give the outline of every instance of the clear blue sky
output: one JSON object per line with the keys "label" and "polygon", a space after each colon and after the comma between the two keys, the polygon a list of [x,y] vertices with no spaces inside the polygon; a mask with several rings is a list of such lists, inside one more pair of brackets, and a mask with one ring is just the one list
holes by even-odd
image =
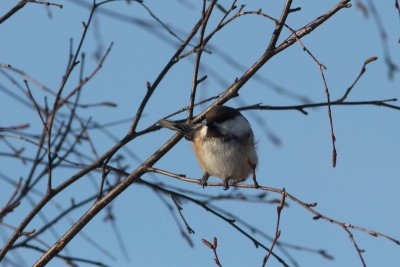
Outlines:
{"label": "clear blue sky", "polygon": [[[330,130],[326,107],[310,110],[308,117],[296,111],[251,111],[243,113],[254,127],[259,156],[258,178],[261,185],[282,188],[306,202],[318,202],[318,211],[331,218],[378,231],[400,239],[400,210],[398,206],[400,129],[399,111],[370,106],[366,107],[332,107],[338,154],[337,167],[332,168]],[[229,225],[192,203],[182,202],[183,213],[196,234],[191,236],[195,248],[190,248],[181,236],[167,208],[153,191],[135,184],[111,203],[130,260],[124,258],[110,224],[103,221],[105,213],[101,213],[85,227],[84,232],[108,250],[118,260],[111,260],[78,235],[62,253],[98,260],[113,266],[214,266],[212,251],[202,244],[201,239],[211,240],[216,236],[219,242],[218,253],[223,266],[261,266],[265,251],[254,247],[251,242]],[[100,107],[78,110],[82,116],[103,123],[132,118],[146,90],[146,81],[153,81],[176,49],[179,42],[166,32],[139,4],[120,1],[105,5],[104,9],[118,13],[119,19],[111,18],[100,12],[96,14],[83,47],[87,57],[85,71],[87,75],[95,68],[97,61],[93,54],[99,47],[103,53],[110,42],[114,45],[103,67],[82,91],[82,104],[109,101],[119,104],[116,108]],[[399,98],[399,73],[389,80],[378,30],[372,16],[365,18],[360,10],[354,7],[343,10],[318,29],[303,39],[304,43],[327,69],[325,73],[332,99],[340,97],[358,74],[365,59],[376,55],[379,60],[368,65],[367,71],[348,98],[352,101]],[[7,63],[24,71],[53,90],[58,88],[67,63],[70,37],[74,39],[75,48],[82,32],[82,21],[86,21],[90,11],[74,1],[62,1],[63,9],[30,4],[0,26],[0,63]],[[201,73],[209,78],[199,87],[198,100],[219,93],[254,63],[264,50],[271,35],[273,24],[260,17],[249,16],[240,18],[218,34],[210,43],[211,54],[204,54]],[[324,102],[326,98],[318,67],[299,45],[294,45],[265,64],[257,76],[242,88],[239,98],[226,103],[235,107],[259,103],[274,105],[300,104],[299,99],[278,93],[270,84],[276,84],[297,95],[306,97],[313,102]],[[359,257],[345,231],[339,227],[321,220],[315,221],[310,213],[294,203],[288,202],[290,206],[282,211],[280,241],[317,249],[324,249],[336,259],[329,261],[315,254],[287,249],[300,266],[362,266]],[[139,129],[188,104],[193,70],[193,58],[189,58],[174,67],[162,82],[146,108]],[[200,17],[201,1],[145,1],[149,8],[183,39]],[[272,236],[276,221],[276,205],[221,200],[215,203]],[[398,266],[400,247],[389,241],[353,231],[359,246],[367,251],[363,254],[368,266]],[[30,123],[29,133],[38,133],[42,127],[38,115],[0,90],[0,126]],[[202,177],[188,141],[182,140],[155,166],[176,173],[184,173],[191,177]],[[391,1],[374,1],[387,33],[389,49],[395,63],[399,64],[400,17]],[[302,10],[290,15],[287,23],[297,30],[331,8],[337,1],[329,0],[317,4],[312,1],[294,1],[293,7],[301,6]],[[162,130],[129,143],[127,147],[143,160],[173,135],[171,131]],[[72,197],[77,201],[96,192],[89,179],[99,180],[101,175],[97,172],[91,177],[86,177],[55,199],[67,208]],[[16,180],[28,176],[29,166],[14,159],[0,157],[1,173]],[[186,189],[217,195],[223,193],[222,188],[205,188],[160,176],[144,175],[143,180],[160,181]],[[245,10],[262,10],[278,18],[283,1],[249,1]],[[92,131],[91,135],[99,154],[108,150],[115,142],[99,131]],[[31,206],[25,201],[16,212],[8,216],[3,222],[17,226]],[[28,266],[32,264],[41,254],[24,249],[19,251]],[[4,204],[13,189],[2,180],[0,188],[0,206]],[[126,123],[108,129],[118,138],[123,137],[130,125]],[[56,185],[75,172],[69,168],[54,173]],[[0,75],[0,85],[23,96],[4,75]],[[121,151],[130,172],[139,164],[125,151]],[[60,236],[71,226],[66,220],[55,225],[54,229]],[[26,146],[26,155],[32,155],[36,148],[25,143],[9,139],[17,147]],[[66,88],[66,93],[74,88],[79,78],[76,70]],[[0,1],[0,14],[14,5],[16,1]],[[43,104],[43,92],[31,83],[33,95]],[[50,219],[58,212],[50,203],[43,213]],[[152,26],[146,29],[124,17],[141,19]],[[209,23],[214,26],[223,14],[216,9]],[[39,228],[44,222],[37,218],[26,229]],[[0,226],[1,244],[11,232]],[[72,213],[70,218],[77,221],[87,207]],[[50,233],[42,237],[51,246],[56,239]],[[237,60],[243,68],[224,60],[224,55]],[[5,152],[10,149],[0,140],[0,151]],[[64,263],[55,259],[48,266],[59,266]],[[80,149],[90,154],[88,144],[82,144]],[[280,266],[272,257],[268,266]],[[280,139],[279,145],[271,141],[271,135]],[[47,186],[44,181],[38,188],[43,192]],[[19,83],[24,79],[9,72]],[[270,246],[270,242],[257,235],[259,240]],[[10,259],[16,260],[16,254],[10,253]],[[271,193],[267,199],[280,197]],[[231,2],[221,1],[222,5],[229,6]],[[256,191],[242,190],[248,195]],[[33,201],[40,199],[32,194]],[[276,253],[283,255],[277,248]]]}

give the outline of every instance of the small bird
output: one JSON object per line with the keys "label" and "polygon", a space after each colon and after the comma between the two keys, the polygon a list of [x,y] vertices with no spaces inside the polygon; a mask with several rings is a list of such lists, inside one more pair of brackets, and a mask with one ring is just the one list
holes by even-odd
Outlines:
{"label": "small bird", "polygon": [[203,187],[207,185],[208,176],[215,176],[223,179],[224,183],[224,190],[228,189],[230,182],[235,184],[244,180],[251,174],[253,174],[253,180],[256,187],[258,187],[255,171],[257,165],[258,159],[255,147],[254,134],[248,121],[237,109],[226,106],[215,106],[206,113],[205,118],[205,123],[194,124],[189,122],[179,122],[167,120],[160,120],[159,125],[176,131],[180,133],[188,140],[193,142],[193,147],[199,164],[203,172],[201,183]]}

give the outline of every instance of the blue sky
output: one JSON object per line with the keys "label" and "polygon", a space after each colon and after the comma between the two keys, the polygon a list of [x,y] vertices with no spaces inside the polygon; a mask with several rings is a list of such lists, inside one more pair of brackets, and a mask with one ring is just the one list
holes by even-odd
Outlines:
{"label": "blue sky", "polygon": [[[296,111],[251,111],[243,112],[254,128],[259,156],[258,177],[260,184],[285,189],[305,202],[318,202],[317,210],[328,217],[370,229],[399,238],[400,209],[397,204],[399,181],[399,111],[371,106],[336,106],[332,108],[338,153],[337,168],[332,167],[330,130],[326,107],[310,110],[308,117]],[[85,227],[83,232],[94,239],[118,259],[114,260],[92,247],[82,236],[77,236],[63,252],[100,261],[112,266],[213,266],[213,252],[202,244],[201,239],[219,238],[218,253],[223,266],[261,266],[265,251],[259,248],[229,225],[192,203],[182,202],[184,216],[195,232],[191,237],[195,248],[190,248],[182,237],[169,211],[153,191],[141,185],[133,185],[111,204],[129,259],[125,259],[110,224],[103,221],[106,213],[102,212]],[[99,48],[102,54],[112,41],[113,47],[102,68],[82,91],[82,103],[113,102],[118,104],[117,108],[99,107],[78,110],[82,116],[103,123],[132,118],[146,90],[146,81],[152,82],[175,51],[179,42],[166,32],[139,4],[122,1],[107,4],[95,16],[82,49],[86,54],[85,73],[89,74],[98,63],[93,53]],[[399,97],[398,73],[390,80],[385,62],[379,33],[372,16],[365,18],[360,10],[354,7],[342,10],[330,20],[302,40],[307,47],[327,68],[325,73],[332,99],[338,99],[355,79],[366,59],[376,55],[379,59],[367,66],[367,71],[349,96],[349,101],[390,99]],[[86,21],[90,11],[73,1],[62,1],[63,9],[30,4],[0,26],[0,63],[7,63],[24,71],[53,90],[58,88],[67,63],[70,37],[76,46],[82,31],[82,21]],[[234,22],[216,35],[210,43],[211,54],[203,53],[200,73],[209,77],[199,88],[198,100],[220,93],[259,58],[269,41],[273,27],[271,22],[257,16],[245,16]],[[277,84],[292,94],[308,98],[312,102],[323,102],[327,99],[318,66],[296,43],[269,61],[241,90],[239,98],[229,101],[227,105],[237,107],[258,103],[269,105],[289,105],[302,103],[298,98],[279,93],[270,84]],[[320,220],[313,220],[312,215],[296,204],[288,201],[289,206],[282,211],[280,241],[317,249],[324,249],[336,259],[329,261],[316,254],[287,249],[300,266],[362,266],[359,257],[345,231],[336,225]],[[159,119],[186,105],[189,100],[194,58],[190,57],[174,67],[162,82],[146,108],[138,129],[147,127]],[[201,4],[188,1],[145,1],[146,5],[181,38],[185,38],[200,16]],[[220,201],[215,204],[247,221],[270,236],[274,236],[277,206],[263,203],[242,203],[238,201]],[[397,266],[399,247],[390,241],[353,231],[358,244],[363,250],[367,266]],[[42,127],[37,114],[0,90],[0,126],[13,125],[17,123],[31,123],[25,133],[39,133]],[[182,140],[155,166],[176,173],[184,173],[190,177],[202,177],[188,141]],[[374,1],[387,33],[389,50],[395,63],[399,64],[399,16],[391,1]],[[337,2],[331,0],[316,4],[309,1],[294,1],[293,7],[301,6],[301,11],[290,15],[287,22],[294,29],[300,28],[331,8]],[[132,141],[126,147],[143,161],[174,134],[166,129]],[[77,201],[96,192],[91,181],[101,179],[101,174],[93,173],[92,177],[85,177],[56,198],[56,202],[67,208],[72,197]],[[215,195],[223,194],[222,188],[204,188],[158,175],[144,175],[143,180],[159,181],[188,190]],[[30,166],[12,158],[1,157],[2,173],[15,180],[28,175]],[[279,16],[283,1],[246,1],[245,11],[261,9],[274,17]],[[107,150],[116,142],[94,129],[90,134],[99,155]],[[18,210],[7,217],[4,222],[16,226],[31,208],[26,200]],[[73,169],[64,168],[54,172],[54,183],[58,184],[77,171]],[[107,129],[118,138],[122,138],[130,126],[128,122]],[[30,266],[41,254],[23,249],[18,252]],[[139,165],[126,151],[120,150],[129,172]],[[2,179],[0,190],[2,206],[13,190]],[[0,75],[0,85],[24,97],[4,75]],[[35,153],[35,147],[17,140],[9,139],[17,147],[26,146],[26,156]],[[71,226],[67,219],[53,226],[59,236]],[[73,89],[78,81],[79,71],[75,71],[67,85],[65,94]],[[59,213],[50,203],[42,212],[50,219]],[[31,83],[32,92],[42,105],[44,92]],[[72,221],[77,220],[90,206],[86,206],[70,214]],[[210,29],[221,18],[222,12],[215,10],[210,20]],[[124,20],[125,16],[149,23],[149,28]],[[44,222],[38,218],[30,223],[27,230],[40,227]],[[1,15],[11,7],[12,3],[0,1]],[[42,237],[51,246],[56,240],[50,232]],[[0,233],[2,244],[11,232],[2,227]],[[88,143],[82,143],[79,149],[90,155]],[[106,16],[105,10],[117,12],[119,19]],[[45,178],[36,188],[44,193],[46,187]],[[239,62],[239,67],[223,59],[224,55]],[[0,142],[0,152],[10,151],[4,142]],[[23,78],[7,70],[21,85]],[[60,266],[63,262],[55,259],[48,266]],[[258,194],[253,190],[239,190],[246,195]],[[255,235],[263,244],[270,245],[262,236]],[[268,266],[280,266],[272,257]],[[12,252],[9,259],[18,259],[17,252]],[[271,141],[271,135],[279,139],[279,145]],[[279,198],[279,195],[268,194],[267,199]],[[173,206],[172,200],[166,196],[166,201]],[[38,196],[32,195],[33,201],[39,201]],[[229,6],[230,2],[221,1],[222,5]],[[204,109],[204,105],[196,109],[196,113]],[[289,36],[286,30],[281,36]],[[276,253],[283,255],[277,248]]]}

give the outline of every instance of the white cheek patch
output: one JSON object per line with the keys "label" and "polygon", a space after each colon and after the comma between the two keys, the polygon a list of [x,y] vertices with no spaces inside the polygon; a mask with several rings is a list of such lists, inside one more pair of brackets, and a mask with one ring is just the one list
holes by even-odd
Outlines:
{"label": "white cheek patch", "polygon": [[251,131],[250,125],[248,121],[242,116],[237,116],[233,118],[233,119],[218,123],[215,123],[215,124],[220,132],[224,135],[234,135],[240,137],[249,134]]}
{"label": "white cheek patch", "polygon": [[207,134],[207,128],[209,127],[205,126],[202,126],[201,131],[200,129],[200,134],[199,134],[201,139],[205,138]]}

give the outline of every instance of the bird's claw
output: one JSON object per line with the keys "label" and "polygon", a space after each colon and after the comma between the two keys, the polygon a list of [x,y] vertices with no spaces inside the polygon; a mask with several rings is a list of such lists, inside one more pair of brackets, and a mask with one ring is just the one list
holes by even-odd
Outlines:
{"label": "bird's claw", "polygon": [[223,188],[224,190],[228,190],[229,188],[229,177],[227,178],[225,178],[223,182]]}
{"label": "bird's claw", "polygon": [[207,181],[209,177],[210,176],[206,173],[204,173],[203,176],[200,181],[200,184],[204,189],[207,185]]}

